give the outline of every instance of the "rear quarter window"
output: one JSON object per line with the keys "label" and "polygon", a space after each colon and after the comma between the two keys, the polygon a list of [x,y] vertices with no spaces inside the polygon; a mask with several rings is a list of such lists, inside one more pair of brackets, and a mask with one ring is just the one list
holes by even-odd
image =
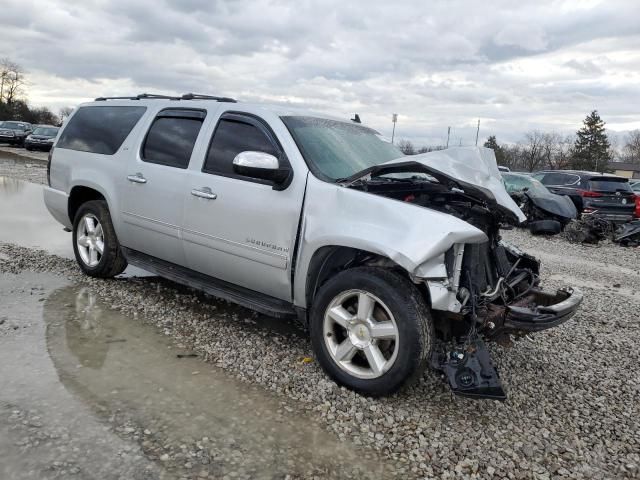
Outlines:
{"label": "rear quarter window", "polygon": [[139,106],[88,106],[79,108],[73,116],[59,138],[56,147],[80,151],[110,155],[116,153],[126,138],[145,112],[147,107]]}

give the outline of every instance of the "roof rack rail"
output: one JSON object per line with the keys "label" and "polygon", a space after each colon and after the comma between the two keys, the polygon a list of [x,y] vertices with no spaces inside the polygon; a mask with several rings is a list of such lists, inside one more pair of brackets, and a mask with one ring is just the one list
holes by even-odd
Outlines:
{"label": "roof rack rail", "polygon": [[191,93],[187,93],[182,95],[181,99],[185,100],[204,99],[214,100],[220,102],[224,102],[237,103],[237,100],[229,97],[223,97],[208,95],[199,94]]}
{"label": "roof rack rail", "polygon": [[219,102],[224,102],[237,103],[237,100],[229,97],[223,97],[190,93],[187,93],[181,96],[173,96],[143,93],[136,96],[99,97],[93,101],[122,100],[132,100],[153,99],[178,100],[213,100]]}

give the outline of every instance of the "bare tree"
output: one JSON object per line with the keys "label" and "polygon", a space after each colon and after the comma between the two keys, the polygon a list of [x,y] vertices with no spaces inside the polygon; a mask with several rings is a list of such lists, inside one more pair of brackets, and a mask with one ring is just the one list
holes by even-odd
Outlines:
{"label": "bare tree", "polygon": [[622,151],[622,159],[627,162],[633,163],[640,164],[640,130],[634,130],[627,135],[625,139],[625,144]]}
{"label": "bare tree", "polygon": [[0,59],[0,102],[4,102],[8,104],[12,103],[24,93],[24,87],[26,84],[26,73],[20,65],[7,58]]}
{"label": "bare tree", "polygon": [[59,114],[60,122],[64,124],[65,119],[70,116],[73,111],[73,107],[63,107],[59,109]]}
{"label": "bare tree", "polygon": [[403,139],[399,141],[398,140],[397,147],[406,155],[412,155],[416,154],[416,151],[414,145],[409,140]]}
{"label": "bare tree", "polygon": [[531,172],[539,169],[544,165],[548,149],[547,147],[549,142],[548,135],[537,130],[535,130],[525,134],[525,140],[521,143],[522,153],[522,167],[527,171]]}

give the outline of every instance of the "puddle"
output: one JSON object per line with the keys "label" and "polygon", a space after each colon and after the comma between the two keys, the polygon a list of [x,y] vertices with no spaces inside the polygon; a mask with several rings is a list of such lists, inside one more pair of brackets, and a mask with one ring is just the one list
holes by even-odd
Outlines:
{"label": "puddle", "polygon": [[18,244],[22,246],[43,249],[51,253],[68,258],[73,258],[73,254],[70,234],[63,231],[62,226],[53,219],[44,205],[42,187],[38,185],[6,177],[0,177],[0,242]]}
{"label": "puddle", "polygon": [[[268,391],[239,382],[215,367],[185,354],[152,327],[104,306],[90,288],[75,286],[59,286],[60,280],[42,275],[21,274],[0,276],[0,299],[12,299],[2,308],[5,321],[0,327],[0,373],[7,381],[0,395],[0,422],[0,438],[3,434],[6,412],[37,410],[42,429],[56,429],[56,421],[65,425],[69,441],[64,452],[74,452],[73,447],[84,441],[93,441],[102,454],[89,456],[86,445],[68,463],[81,472],[111,472],[94,478],[194,478],[198,477],[281,478],[285,477],[354,478],[387,477],[388,464],[383,464],[374,454],[337,439],[309,420],[305,414]],[[0,442],[0,475],[17,472],[22,461],[9,454]],[[109,451],[121,452],[112,458]],[[41,472],[48,471],[43,465],[39,465]]]}
{"label": "puddle", "polygon": [[[43,198],[43,186],[7,177],[0,176],[0,242],[11,243],[25,247],[42,249],[48,252],[65,258],[74,259],[71,233],[63,231],[63,226],[54,220],[46,208]],[[151,274],[136,267],[130,266],[123,272],[124,277],[137,276],[150,276]]]}

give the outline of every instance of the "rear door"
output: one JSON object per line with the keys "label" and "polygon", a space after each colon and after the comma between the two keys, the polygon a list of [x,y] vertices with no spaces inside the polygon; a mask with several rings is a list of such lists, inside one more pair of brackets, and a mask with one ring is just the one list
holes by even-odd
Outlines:
{"label": "rear door", "polygon": [[159,112],[153,120],[136,154],[132,155],[127,167],[125,178],[122,179],[122,219],[125,239],[124,246],[181,266],[186,264],[182,242],[181,231],[183,220],[183,204],[187,181],[187,169],[206,115],[206,110],[181,108],[167,108]]}
{"label": "rear door", "polygon": [[185,222],[183,232],[185,251],[189,268],[239,286],[291,302],[291,267],[307,177],[294,172],[293,179],[285,189],[276,190],[270,182],[235,174],[232,163],[237,154],[244,151],[257,151],[271,154],[279,158],[281,164],[289,164],[287,156],[275,134],[266,121],[254,115],[240,112],[227,112],[222,115],[217,122],[201,168],[190,168],[186,188],[187,194],[184,202]]}

